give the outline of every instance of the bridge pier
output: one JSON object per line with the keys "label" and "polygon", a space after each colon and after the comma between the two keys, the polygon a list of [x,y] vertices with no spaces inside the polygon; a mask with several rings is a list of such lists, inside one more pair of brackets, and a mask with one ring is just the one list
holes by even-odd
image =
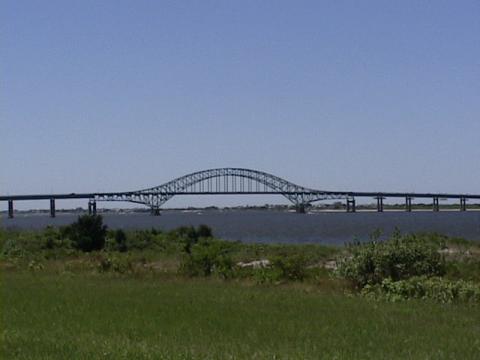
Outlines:
{"label": "bridge pier", "polygon": [[346,211],[349,212],[356,212],[356,203],[354,198],[350,198],[352,199],[347,199],[346,206]]}
{"label": "bridge pier", "polygon": [[13,200],[8,200],[8,218],[13,218],[14,216],[14,211]]}
{"label": "bridge pier", "polygon": [[88,204],[88,211],[89,215],[95,215],[97,214],[96,203],[94,200],[90,200]]}
{"label": "bridge pier", "polygon": [[407,196],[405,200],[405,208],[406,212],[411,212],[412,210],[412,198],[408,196]]}
{"label": "bridge pier", "polygon": [[50,217],[54,218],[56,215],[55,203],[55,199],[53,198],[51,198],[50,201]]}
{"label": "bridge pier", "polygon": [[380,196],[378,196],[377,198],[376,196],[377,202],[377,212],[383,212],[384,210],[383,200],[384,198]]}
{"label": "bridge pier", "polygon": [[460,197],[460,211],[466,211],[466,198],[462,197],[461,199]]}
{"label": "bridge pier", "polygon": [[434,197],[433,200],[433,211],[435,212],[439,212],[440,208],[439,210],[439,199],[438,197]]}
{"label": "bridge pier", "polygon": [[161,215],[160,208],[157,206],[152,206],[151,209],[151,215],[154,216],[159,216]]}
{"label": "bridge pier", "polygon": [[307,213],[306,212],[305,204],[296,204],[295,210],[296,208],[296,213],[303,214]]}

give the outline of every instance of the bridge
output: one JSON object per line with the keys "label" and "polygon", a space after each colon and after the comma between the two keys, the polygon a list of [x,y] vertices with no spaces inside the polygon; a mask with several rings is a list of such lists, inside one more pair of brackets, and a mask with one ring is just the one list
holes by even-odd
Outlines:
{"label": "bridge", "polygon": [[346,212],[356,212],[356,198],[372,198],[376,200],[378,213],[384,211],[384,198],[405,198],[405,211],[412,211],[412,200],[420,198],[432,199],[432,211],[439,211],[439,199],[459,199],[460,211],[467,211],[467,201],[473,199],[480,199],[480,195],[468,194],[426,193],[330,191],[320,190],[305,187],[298,185],[266,172],[241,168],[218,168],[195,172],[175,179],[158,186],[134,191],[121,192],[53,194],[13,195],[0,196],[0,201],[8,201],[8,218],[14,218],[14,201],[37,200],[50,200],[50,215],[55,218],[55,201],[62,199],[88,199],[89,214],[96,213],[96,204],[100,201],[117,201],[128,202],[146,205],[151,209],[153,215],[159,215],[161,206],[174,196],[180,195],[282,195],[291,202],[299,213],[305,213],[307,207],[316,201],[331,200],[341,200],[346,202]]}

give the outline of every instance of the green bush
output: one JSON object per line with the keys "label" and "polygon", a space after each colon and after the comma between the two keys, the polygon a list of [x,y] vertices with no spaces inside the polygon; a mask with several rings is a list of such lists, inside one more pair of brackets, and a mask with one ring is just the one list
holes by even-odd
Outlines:
{"label": "green bush", "polygon": [[170,239],[173,240],[182,242],[184,245],[184,250],[187,254],[191,253],[192,246],[194,246],[200,239],[205,238],[212,238],[213,236],[211,228],[206,225],[199,225],[197,229],[192,226],[183,226],[171,231],[169,235]]}
{"label": "green bush", "polygon": [[269,267],[262,267],[257,269],[253,269],[252,272],[253,278],[257,284],[271,284],[280,282],[284,277],[280,269],[279,268]]}
{"label": "green bush", "polygon": [[231,246],[227,242],[211,239],[202,238],[195,245],[191,246],[190,252],[186,254],[184,260],[180,266],[180,272],[190,276],[209,276],[213,274],[216,274],[224,278],[232,277],[234,263],[229,253]]}
{"label": "green bush", "polygon": [[62,236],[71,240],[72,244],[75,248],[85,252],[90,252],[96,250],[100,250],[104,248],[107,231],[106,225],[103,225],[103,218],[99,215],[84,215],[79,217],[76,222],[63,228],[62,231]]}
{"label": "green bush", "polygon": [[211,238],[213,237],[213,233],[211,228],[209,226],[202,224],[200,225],[199,225],[196,231],[197,237],[198,238]]}
{"label": "green bush", "polygon": [[480,285],[475,283],[462,280],[454,281],[436,277],[429,278],[424,276],[419,277],[413,277],[406,280],[394,281],[390,279],[384,279],[380,284],[372,285],[366,285],[362,290],[362,294],[367,297],[395,302],[410,299],[429,299],[437,302],[446,303],[455,303],[459,302],[470,303],[480,303]]}
{"label": "green bush", "polygon": [[35,260],[31,260],[28,264],[28,269],[33,272],[40,271],[44,269],[44,265]]}
{"label": "green bush", "polygon": [[109,255],[100,259],[99,264],[99,272],[110,272],[121,273],[121,274],[133,272],[133,267],[134,269],[133,263],[130,257],[126,256],[116,256],[110,253]]}
{"label": "green bush", "polygon": [[24,257],[25,255],[25,250],[17,240],[11,238],[6,240],[3,244],[2,251],[2,256],[12,258],[17,258]]}
{"label": "green bush", "polygon": [[273,258],[271,262],[273,269],[279,270],[276,272],[281,279],[297,281],[303,281],[306,276],[307,272],[307,260],[303,255],[299,254],[293,254],[295,255],[283,256],[278,256]]}
{"label": "green bush", "polygon": [[42,244],[42,248],[51,250],[65,247],[69,247],[69,242],[62,235],[59,229],[51,226],[47,226],[44,231],[37,235],[39,240]]}
{"label": "green bush", "polygon": [[480,258],[471,258],[465,257],[460,260],[450,260],[446,263],[447,267],[447,272],[445,277],[455,280],[460,279],[472,281],[480,283]]}
{"label": "green bush", "polygon": [[137,230],[130,233],[126,243],[127,248],[131,250],[135,249],[136,250],[142,250],[152,248],[154,247],[155,243],[156,234],[149,230]]}
{"label": "green bush", "polygon": [[115,246],[116,250],[120,252],[125,252],[128,250],[127,243],[127,237],[124,231],[120,229],[117,229],[114,234]]}
{"label": "green bush", "polygon": [[178,239],[184,243],[184,251],[190,255],[191,251],[192,246],[198,242],[198,235],[194,227],[192,226],[183,226],[181,227],[180,227],[174,231],[174,236]]}
{"label": "green bush", "polygon": [[409,278],[415,276],[441,276],[445,274],[446,267],[444,257],[439,253],[440,245],[434,241],[430,241],[429,236],[413,235],[408,235],[404,236],[395,236],[391,240],[383,242],[372,242],[364,244],[355,244],[348,247],[350,256],[344,257],[337,262],[338,267],[337,274],[351,281],[356,286],[361,288],[368,284],[378,284],[388,278],[396,281]]}
{"label": "green bush", "polygon": [[2,252],[2,256],[9,258],[25,258],[38,257],[45,245],[45,242],[41,232],[23,231],[10,231],[6,233],[3,241]]}

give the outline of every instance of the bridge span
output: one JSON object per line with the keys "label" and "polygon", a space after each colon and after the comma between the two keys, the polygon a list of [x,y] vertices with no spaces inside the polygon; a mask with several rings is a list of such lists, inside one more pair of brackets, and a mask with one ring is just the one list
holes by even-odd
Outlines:
{"label": "bridge span", "polygon": [[356,198],[372,198],[376,200],[378,212],[384,212],[384,198],[405,198],[405,211],[412,211],[412,199],[432,199],[432,211],[440,211],[440,199],[455,199],[459,201],[459,211],[467,211],[467,201],[473,199],[480,199],[480,195],[473,194],[380,192],[331,191],[314,189],[301,186],[265,172],[241,168],[219,168],[195,172],[175,179],[158,186],[135,191],[119,192],[93,193],[45,194],[17,195],[8,195],[0,196],[0,201],[8,201],[8,218],[14,218],[14,201],[39,200],[50,200],[50,216],[55,217],[55,201],[63,199],[84,199],[88,200],[89,213],[96,213],[96,204],[100,201],[121,201],[142,204],[150,207],[153,215],[159,215],[161,206],[175,195],[282,195],[295,205],[296,211],[303,214],[312,203],[327,200],[341,200],[346,202],[346,212],[356,212]]}

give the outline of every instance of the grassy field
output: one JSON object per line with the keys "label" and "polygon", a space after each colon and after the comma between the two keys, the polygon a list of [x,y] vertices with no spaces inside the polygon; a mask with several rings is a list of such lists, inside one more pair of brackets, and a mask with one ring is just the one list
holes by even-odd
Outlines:
{"label": "grassy field", "polygon": [[303,284],[287,284],[279,286],[255,285],[241,282],[210,279],[149,276],[141,277],[82,273],[78,274],[18,271],[5,270],[1,278],[2,304],[1,339],[4,359],[273,359],[395,359],[476,359],[480,351],[480,309],[476,306],[436,304],[424,301],[410,301],[398,303],[373,302],[360,297],[331,293]]}
{"label": "grassy field", "polygon": [[134,231],[105,230],[99,217],[83,217],[70,226],[33,231],[9,231],[0,229],[0,346],[2,358],[9,359],[350,359],[477,359],[480,352],[480,247],[478,243],[431,234],[396,234],[388,241],[346,246],[247,244],[217,240],[208,227],[185,227],[166,232],[157,229]]}

